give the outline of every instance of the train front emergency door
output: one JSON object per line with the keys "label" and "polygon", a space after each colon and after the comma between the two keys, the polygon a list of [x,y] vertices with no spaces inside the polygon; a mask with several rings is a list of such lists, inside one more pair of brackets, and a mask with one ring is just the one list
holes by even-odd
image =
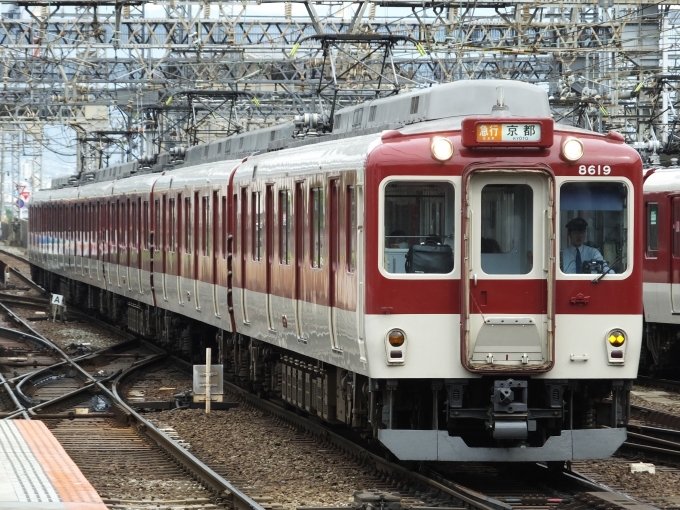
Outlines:
{"label": "train front emergency door", "polygon": [[468,366],[481,369],[485,366],[498,365],[515,366],[519,368],[537,368],[548,363],[551,356],[549,346],[549,281],[552,277],[551,259],[552,233],[550,208],[551,184],[547,175],[541,172],[505,171],[480,171],[472,174],[466,187],[467,209],[464,268],[467,279],[465,322],[466,362]]}

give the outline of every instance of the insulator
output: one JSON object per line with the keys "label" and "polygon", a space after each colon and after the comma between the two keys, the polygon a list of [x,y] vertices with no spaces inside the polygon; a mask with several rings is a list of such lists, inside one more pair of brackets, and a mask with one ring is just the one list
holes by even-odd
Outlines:
{"label": "insulator", "polygon": [[205,18],[209,18],[210,17],[210,13],[211,7],[209,3],[206,3],[204,7],[204,16]]}
{"label": "insulator", "polygon": [[292,17],[292,2],[286,2],[285,5],[285,19],[291,19]]}
{"label": "insulator", "polygon": [[48,6],[42,6],[41,9],[41,16],[43,19],[47,19],[48,13]]}
{"label": "insulator", "polygon": [[374,20],[375,19],[376,11],[376,4],[374,3],[370,3],[369,10],[369,18],[370,20]]}
{"label": "insulator", "polygon": [[523,18],[525,22],[529,20],[531,16],[530,11],[530,6],[527,4],[526,4],[522,6],[523,12]]}
{"label": "insulator", "polygon": [[130,6],[131,5],[127,4],[123,6],[123,17],[125,18],[129,18],[130,16]]}

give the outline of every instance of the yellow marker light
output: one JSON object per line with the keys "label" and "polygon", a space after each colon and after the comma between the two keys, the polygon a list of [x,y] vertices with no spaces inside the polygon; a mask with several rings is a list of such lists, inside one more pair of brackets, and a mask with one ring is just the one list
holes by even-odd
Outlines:
{"label": "yellow marker light", "polygon": [[447,161],[452,157],[454,150],[452,142],[449,139],[441,137],[433,137],[431,144],[431,151],[434,158],[440,161]]}
{"label": "yellow marker light", "polygon": [[563,157],[569,161],[573,162],[577,161],[582,157],[584,152],[584,148],[582,142],[576,138],[570,137],[565,140],[562,145],[562,153]]}
{"label": "yellow marker light", "polygon": [[610,344],[615,347],[619,347],[623,345],[626,339],[625,333],[620,330],[614,330],[609,333],[608,338],[607,338]]}
{"label": "yellow marker light", "polygon": [[395,329],[388,332],[388,341],[392,347],[399,347],[403,345],[405,340],[405,336],[402,330]]}

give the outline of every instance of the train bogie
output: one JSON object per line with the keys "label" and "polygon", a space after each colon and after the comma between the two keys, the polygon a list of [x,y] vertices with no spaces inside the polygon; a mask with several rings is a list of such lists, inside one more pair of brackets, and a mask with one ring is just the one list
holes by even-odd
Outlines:
{"label": "train bogie", "polygon": [[[546,93],[539,88],[511,82],[454,83],[396,98],[405,127],[380,132],[377,128],[389,111],[390,98],[338,113],[336,134],[318,143],[276,141],[276,149],[244,159],[219,159],[235,153],[234,144],[257,148],[267,136],[212,142],[198,165],[195,148],[171,171],[36,194],[30,256],[38,278],[47,282],[56,275],[85,289],[86,298],[72,298],[189,357],[200,359],[203,347],[213,345],[229,376],[250,389],[331,423],[342,423],[378,440],[402,460],[568,460],[611,456],[625,436],[628,394],[637,369],[642,327],[641,260],[634,247],[641,242],[641,162],[615,133],[605,136],[556,126],[549,116]],[[65,224],[48,216],[55,209],[72,211]],[[94,211],[94,220],[82,224],[85,211]]]}

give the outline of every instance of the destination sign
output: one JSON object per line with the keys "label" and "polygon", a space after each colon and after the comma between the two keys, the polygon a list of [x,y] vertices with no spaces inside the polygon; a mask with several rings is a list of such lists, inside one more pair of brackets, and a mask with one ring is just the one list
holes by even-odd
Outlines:
{"label": "destination sign", "polygon": [[476,127],[476,138],[477,142],[520,142],[525,141],[536,142],[541,140],[541,124],[537,123],[479,123]]}

